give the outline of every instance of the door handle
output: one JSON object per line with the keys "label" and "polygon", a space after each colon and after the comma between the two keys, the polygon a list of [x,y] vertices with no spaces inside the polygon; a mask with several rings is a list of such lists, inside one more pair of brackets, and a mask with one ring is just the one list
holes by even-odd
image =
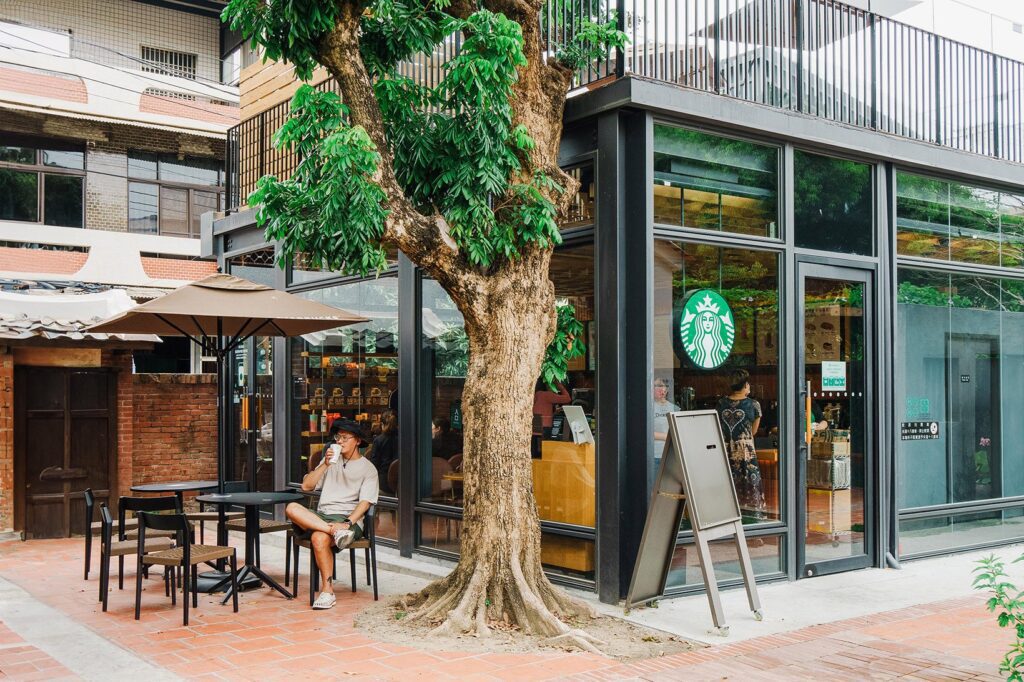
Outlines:
{"label": "door handle", "polygon": [[82,468],[70,468],[65,470],[61,467],[55,466],[44,468],[39,475],[40,481],[69,480],[87,478],[87,471]]}

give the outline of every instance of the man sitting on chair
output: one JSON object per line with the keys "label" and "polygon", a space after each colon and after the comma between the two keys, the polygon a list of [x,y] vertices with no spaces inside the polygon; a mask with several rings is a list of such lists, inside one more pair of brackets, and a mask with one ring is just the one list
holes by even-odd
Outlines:
{"label": "man sitting on chair", "polygon": [[320,490],[319,503],[315,512],[298,503],[288,504],[286,514],[296,527],[296,537],[309,538],[321,578],[321,591],[313,605],[313,609],[330,609],[336,602],[333,585],[334,552],[345,548],[363,537],[362,521],[371,504],[376,504],[378,497],[378,475],[374,465],[359,454],[359,445],[367,443],[359,423],[348,419],[337,419],[332,423],[329,433],[332,444],[325,449],[320,464],[304,477],[301,486],[304,491]]}

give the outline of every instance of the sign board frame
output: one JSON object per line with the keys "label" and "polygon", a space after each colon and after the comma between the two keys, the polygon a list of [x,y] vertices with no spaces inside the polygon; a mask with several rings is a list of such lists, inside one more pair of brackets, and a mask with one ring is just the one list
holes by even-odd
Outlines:
{"label": "sign board frame", "polygon": [[750,609],[757,620],[761,620],[762,612],[742,523],[742,517],[717,412],[713,410],[675,412],[668,414],[669,430],[660,467],[656,477],[639,550],[625,604],[626,612],[634,606],[652,601],[664,594],[675,548],[678,529],[685,510],[690,517],[703,578],[717,634],[728,635],[710,551],[710,541],[731,537],[735,540]]}

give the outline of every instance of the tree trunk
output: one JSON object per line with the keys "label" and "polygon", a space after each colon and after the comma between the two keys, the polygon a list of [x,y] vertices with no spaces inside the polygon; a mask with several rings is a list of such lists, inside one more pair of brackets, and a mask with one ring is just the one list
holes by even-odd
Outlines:
{"label": "tree trunk", "polygon": [[464,426],[463,462],[465,503],[460,560],[454,572],[407,599],[411,619],[437,623],[440,631],[487,633],[494,621],[516,626],[525,632],[554,638],[563,637],[593,651],[593,638],[570,627],[561,619],[594,615],[590,608],[553,587],[541,569],[540,522],[534,497],[530,446],[534,389],[545,351],[555,329],[554,289],[547,276],[550,251],[509,266],[519,272],[496,275],[488,281],[487,306],[467,305],[466,328],[470,348],[468,371],[462,399]]}

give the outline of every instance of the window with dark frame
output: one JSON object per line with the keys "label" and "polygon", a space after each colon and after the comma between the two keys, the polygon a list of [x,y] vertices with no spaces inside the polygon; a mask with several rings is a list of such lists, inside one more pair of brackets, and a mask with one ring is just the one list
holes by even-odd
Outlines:
{"label": "window with dark frame", "polygon": [[0,140],[0,220],[40,223],[56,226],[80,228],[84,227],[84,193],[85,153],[82,145],[18,136],[2,136]]}
{"label": "window with dark frame", "polygon": [[219,210],[223,207],[223,173],[222,162],[216,159],[189,157],[179,158],[175,155],[138,152],[129,152],[128,161],[129,188],[128,221],[128,232],[199,238],[202,213]]}

